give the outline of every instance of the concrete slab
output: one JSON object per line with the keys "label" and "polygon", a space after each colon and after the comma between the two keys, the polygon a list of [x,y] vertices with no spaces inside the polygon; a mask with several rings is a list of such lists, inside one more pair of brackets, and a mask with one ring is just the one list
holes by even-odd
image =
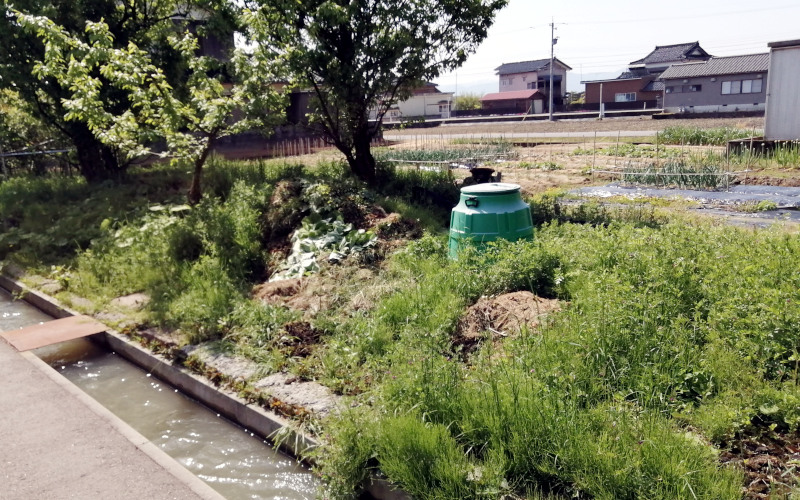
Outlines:
{"label": "concrete slab", "polygon": [[51,321],[19,329],[2,332],[0,335],[19,351],[25,351],[65,341],[88,336],[109,330],[107,326],[88,316],[79,315]]}

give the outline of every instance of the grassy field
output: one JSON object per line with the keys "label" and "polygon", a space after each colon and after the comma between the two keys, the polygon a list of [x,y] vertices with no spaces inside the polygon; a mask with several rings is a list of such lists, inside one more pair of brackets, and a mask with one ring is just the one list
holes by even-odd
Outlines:
{"label": "grassy field", "polygon": [[[347,498],[358,493],[369,469],[380,469],[391,481],[418,498],[709,498],[782,498],[799,494],[795,472],[800,424],[800,273],[800,238],[778,226],[765,230],[745,230],[681,215],[656,206],[565,203],[560,190],[526,195],[537,225],[533,241],[494,244],[482,252],[467,248],[456,261],[447,258],[447,217],[459,194],[452,173],[383,166],[380,190],[365,190],[337,160],[306,166],[275,161],[214,161],[206,175],[208,197],[193,209],[182,204],[186,172],[162,165],[134,170],[126,184],[91,187],[74,177],[20,178],[0,182],[0,259],[29,269],[29,280],[88,313],[113,312],[129,334],[153,327],[259,364],[259,375],[280,372],[325,385],[341,397],[341,410],[322,420],[307,416],[297,422],[325,442],[316,457],[330,497]],[[253,291],[289,269],[299,269],[303,285],[285,295],[259,295]],[[112,300],[138,291],[150,297],[144,311],[119,311]],[[518,169],[549,175],[562,174],[543,158]],[[245,379],[236,388],[252,396],[255,390]],[[289,266],[297,248],[304,257]]]}

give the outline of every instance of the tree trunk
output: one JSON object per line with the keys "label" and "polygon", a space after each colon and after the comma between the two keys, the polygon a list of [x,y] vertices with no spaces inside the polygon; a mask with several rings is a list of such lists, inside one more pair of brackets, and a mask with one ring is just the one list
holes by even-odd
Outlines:
{"label": "tree trunk", "polygon": [[373,187],[376,183],[376,163],[371,151],[371,136],[365,131],[361,133],[357,133],[353,139],[354,147],[354,154],[352,157],[348,156],[348,162],[352,172],[361,180]]}
{"label": "tree trunk", "polygon": [[80,173],[89,183],[96,183],[108,180],[120,180],[125,171],[125,165],[120,165],[117,157],[112,149],[98,141],[89,129],[83,123],[74,123],[69,128],[69,134],[75,146]]}
{"label": "tree trunk", "polygon": [[195,160],[193,177],[191,183],[190,188],[187,195],[188,203],[193,206],[200,202],[202,198],[202,191],[201,180],[203,167],[212,149],[214,141],[214,138],[209,138],[204,149],[199,157]]}

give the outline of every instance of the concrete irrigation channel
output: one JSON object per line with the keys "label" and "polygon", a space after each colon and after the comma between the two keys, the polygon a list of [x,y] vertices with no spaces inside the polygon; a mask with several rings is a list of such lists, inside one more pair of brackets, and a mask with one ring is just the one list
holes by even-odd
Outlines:
{"label": "concrete irrigation channel", "polygon": [[[297,431],[286,419],[256,406],[151,352],[118,333],[108,330],[88,337],[70,340],[20,353],[50,377],[64,377],[91,398],[89,406],[96,406],[96,411],[117,422],[117,429],[137,447],[183,482],[200,498],[267,498],[304,499],[317,497],[320,484],[310,470],[299,462],[297,457],[306,457],[318,444],[313,438]],[[76,314],[49,297],[28,288],[13,279],[0,275],[0,331],[7,331],[57,318],[68,318]],[[397,499],[406,497],[384,480],[374,477],[367,491],[375,498]],[[63,485],[65,496],[81,495],[86,486],[69,479]],[[43,480],[31,473],[30,481],[18,488],[19,498],[32,498],[31,481]],[[141,482],[130,486],[130,495],[118,498],[144,498],[145,485]],[[0,433],[0,449],[5,448],[14,437]],[[187,498],[186,493],[159,490],[167,497]],[[278,444],[284,452],[276,450],[267,441],[277,435],[281,436]],[[44,464],[29,464],[27,470],[41,469]],[[12,294],[22,297],[24,301],[12,300]],[[11,463],[13,457],[9,455],[3,462]],[[202,479],[207,485],[198,484],[197,478]]]}

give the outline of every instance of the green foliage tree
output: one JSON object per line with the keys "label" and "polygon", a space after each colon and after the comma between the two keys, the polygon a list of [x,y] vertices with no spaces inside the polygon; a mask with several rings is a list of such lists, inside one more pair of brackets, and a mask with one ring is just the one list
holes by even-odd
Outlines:
{"label": "green foliage tree", "polygon": [[380,130],[380,122],[392,104],[409,96],[416,86],[462,64],[484,39],[497,11],[506,5],[507,0],[254,0],[248,23],[255,30],[255,43],[282,48],[287,68],[291,71],[298,86],[313,89],[317,103],[313,120],[330,142],[344,154],[354,175],[371,184],[376,182],[375,162],[369,144]]}
{"label": "green foliage tree", "polygon": [[[44,80],[54,80],[69,91],[62,103],[66,121],[83,122],[102,144],[116,148],[127,160],[153,154],[194,165],[194,173],[187,199],[194,205],[202,197],[201,180],[202,169],[216,141],[224,136],[273,123],[279,119],[284,102],[282,96],[272,85],[276,78],[270,71],[269,56],[262,49],[248,56],[238,52],[224,69],[223,63],[213,57],[197,56],[198,39],[188,31],[174,33],[168,39],[170,45],[186,64],[186,82],[180,89],[171,86],[164,70],[153,63],[151,54],[131,42],[121,48],[114,47],[114,38],[105,22],[86,22],[88,42],[74,36],[45,17],[18,14],[20,25],[35,32],[44,41],[45,58],[34,66],[34,74]],[[129,105],[119,112],[109,110],[104,101],[103,88],[109,88],[122,96]],[[239,119],[233,119],[234,112],[239,112]],[[163,150],[154,147],[164,145]]]}
{"label": "green foliage tree", "polygon": [[[81,173],[90,183],[119,177],[128,165],[128,157],[117,145],[102,141],[89,127],[86,122],[75,118],[68,119],[65,104],[71,97],[73,90],[55,78],[40,78],[32,74],[36,64],[44,60],[47,50],[43,41],[35,32],[24,28],[15,16],[14,9],[31,15],[46,16],[70,36],[87,43],[94,34],[85,30],[86,21],[103,21],[108,27],[114,48],[123,48],[132,43],[148,53],[152,64],[162,69],[172,87],[181,92],[184,86],[186,65],[181,56],[168,40],[175,30],[175,18],[186,18],[190,12],[200,9],[208,15],[202,29],[209,31],[230,30],[234,20],[233,9],[223,0],[191,0],[185,3],[174,0],[155,0],[144,2],[133,0],[14,0],[13,5],[5,1],[0,19],[0,88],[13,89],[30,108],[35,116],[68,137],[75,149],[75,156]],[[96,91],[104,109],[109,113],[117,115],[125,113],[131,105],[126,92],[115,86],[102,84]],[[102,77],[96,72],[91,75],[102,81]]]}
{"label": "green foliage tree", "polygon": [[[26,102],[22,100],[16,91],[9,89],[0,89],[0,154],[5,154],[11,152],[31,152],[46,149],[60,149],[66,146],[65,137],[56,129],[48,126],[37,118]],[[0,175],[7,176],[13,171],[24,169],[34,172],[42,170],[50,159],[45,156],[14,156],[12,157],[0,157]]]}
{"label": "green foliage tree", "polygon": [[472,110],[481,109],[481,96],[477,94],[473,93],[467,93],[455,97],[455,103],[454,108],[458,110]]}

